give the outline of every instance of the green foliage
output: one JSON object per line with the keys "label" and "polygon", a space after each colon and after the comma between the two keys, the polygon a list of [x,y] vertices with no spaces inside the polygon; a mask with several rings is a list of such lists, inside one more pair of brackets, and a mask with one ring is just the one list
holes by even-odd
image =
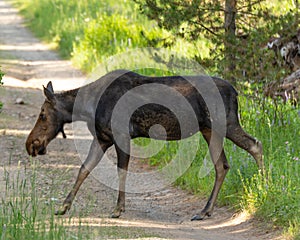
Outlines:
{"label": "green foliage", "polygon": [[[1,71],[1,67],[0,70],[0,88],[2,84],[3,86],[2,78],[4,75],[5,74]],[[3,105],[2,101],[1,103],[0,101],[0,111]]]}
{"label": "green foliage", "polygon": [[[103,60],[108,57],[125,51],[132,48],[141,47],[148,47],[148,40],[142,37],[141,33],[146,34],[148,37],[152,35],[158,35],[159,33],[152,31],[148,31],[139,23],[132,24],[130,20],[118,14],[108,15],[104,14],[100,17],[90,21],[85,29],[83,39],[77,44],[75,44],[73,54],[73,60],[85,71],[89,72]],[[108,45],[110,47],[104,47]]]}
{"label": "green foliage", "polygon": [[[159,26],[168,30],[173,34],[172,41],[177,42],[179,38],[183,38],[190,42],[195,42],[204,37],[209,43],[210,54],[207,56],[201,56],[200,51],[196,51],[193,57],[206,68],[210,72],[216,73],[229,79],[234,79],[239,84],[245,81],[256,82],[267,82],[281,78],[283,71],[278,66],[274,66],[274,57],[271,51],[267,52],[265,48],[269,39],[276,34],[294,34],[299,26],[299,21],[295,15],[299,13],[297,7],[293,5],[293,1],[262,1],[243,0],[237,1],[236,8],[236,36],[227,36],[224,26],[225,16],[226,12],[224,8],[226,2],[234,2],[236,1],[225,0],[185,1],[179,2],[175,0],[133,0],[139,4],[141,12],[157,22]],[[228,72],[228,66],[233,67]]]}
{"label": "green foliage", "polygon": [[16,1],[23,15],[29,20],[27,23],[37,36],[42,38],[50,42],[55,43],[58,47],[62,56],[69,57],[73,49],[73,42],[78,41],[83,34],[88,19],[96,17],[101,11],[106,4],[102,1],[93,0],[91,1],[77,1],[55,0],[51,1],[45,0],[27,0],[25,1]]}
{"label": "green foliage", "polygon": [[[298,115],[298,111],[293,106],[281,105],[277,105],[267,102],[264,109],[256,105],[252,113],[256,112],[257,119],[253,119],[254,114],[242,112],[242,114],[245,120],[244,123],[248,128],[256,132],[256,136],[263,141],[264,147],[265,160],[269,169],[267,182],[255,175],[242,181],[244,191],[242,196],[242,200],[244,207],[262,217],[270,219],[279,226],[289,226],[290,222],[296,220],[299,215],[299,204],[297,200],[300,196],[299,185],[299,163],[300,147],[299,136],[300,132],[299,125],[300,119]],[[279,106],[283,109],[277,109]]]}
{"label": "green foliage", "polygon": [[[236,57],[235,70],[233,73],[236,79],[238,79],[238,88],[246,82],[248,82],[256,87],[258,91],[262,92],[266,84],[272,81],[281,79],[289,73],[291,70],[284,66],[283,59],[280,63],[280,58],[276,57],[274,51],[267,49],[267,43],[272,36],[276,36],[279,35],[289,37],[297,32],[297,25],[294,24],[295,18],[293,12],[290,11],[279,16],[274,13],[270,12],[267,17],[270,21],[261,21],[260,25],[248,32],[247,37],[237,37],[235,46],[231,49]],[[227,61],[225,59],[221,61]]]}

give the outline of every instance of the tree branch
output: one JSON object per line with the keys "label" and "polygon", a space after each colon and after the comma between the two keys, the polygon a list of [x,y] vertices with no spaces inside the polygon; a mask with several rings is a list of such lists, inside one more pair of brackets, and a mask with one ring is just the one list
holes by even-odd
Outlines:
{"label": "tree branch", "polygon": [[194,21],[188,21],[196,25],[200,25],[199,26],[207,31],[215,36],[219,37],[219,35],[218,34],[214,32],[210,29],[201,23]]}
{"label": "tree branch", "polygon": [[250,4],[242,6],[237,8],[237,11],[240,11],[242,9],[251,7],[257,4],[261,4],[259,3],[266,1],[264,0],[260,0],[256,1]]}

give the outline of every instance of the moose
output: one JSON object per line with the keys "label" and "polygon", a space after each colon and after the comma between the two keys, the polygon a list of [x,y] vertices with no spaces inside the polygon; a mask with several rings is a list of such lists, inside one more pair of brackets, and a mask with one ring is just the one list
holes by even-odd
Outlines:
{"label": "moose", "polygon": [[[225,138],[229,139],[238,146],[245,150],[253,156],[259,169],[263,170],[264,165],[263,161],[262,144],[243,130],[239,122],[237,92],[229,82],[217,77],[211,77],[203,75],[186,77],[178,76],[152,77],[146,76],[127,70],[115,70],[101,77],[96,81],[76,89],[54,93],[53,86],[50,81],[43,90],[46,99],[43,104],[38,118],[26,141],[26,148],[29,155],[33,157],[46,154],[47,145],[61,132],[65,138],[64,125],[75,121],[85,121],[93,138],[89,152],[79,171],[75,184],[63,203],[63,206],[54,214],[63,215],[70,209],[73,201],[81,185],[93,169],[97,166],[107,149],[114,145],[116,150],[119,182],[119,189],[117,203],[111,217],[118,218],[125,209],[125,184],[130,156],[130,140],[138,137],[153,138],[167,140],[182,140],[200,131],[208,145],[210,154],[215,170],[215,180],[213,189],[206,205],[202,211],[196,213],[191,220],[201,220],[211,215],[221,186],[230,167],[226,158],[223,146],[223,142]],[[113,131],[112,117],[114,109],[123,96],[138,87],[151,85],[164,86],[177,92],[186,100],[193,110],[198,127],[187,127],[187,131],[182,131],[178,118],[172,111],[165,106],[152,102],[141,104],[131,115],[128,122],[122,124],[122,118],[118,120],[121,125],[127,126],[127,130],[122,132],[122,126]],[[150,98],[146,90],[141,90],[130,95],[137,102],[144,102],[145,98]],[[150,137],[149,131],[152,125],[160,124],[164,129],[166,135],[163,139],[159,132]],[[225,128],[223,135],[217,126],[220,118],[224,118]],[[170,101],[179,108],[183,115],[188,113],[174,99]],[[222,100],[221,104],[224,109],[224,115],[220,114],[220,103],[216,101],[218,94]],[[206,87],[209,80],[216,88]],[[188,126],[190,116],[186,116],[185,122]],[[130,107],[130,101],[122,108],[126,111],[126,106]],[[163,97],[160,93],[157,97],[167,98],[167,92]],[[202,92],[209,97],[204,99]],[[156,93],[149,90],[151,96]],[[203,91],[199,91],[198,84]],[[213,107],[209,109],[209,105]],[[214,111],[210,109],[218,109]]]}

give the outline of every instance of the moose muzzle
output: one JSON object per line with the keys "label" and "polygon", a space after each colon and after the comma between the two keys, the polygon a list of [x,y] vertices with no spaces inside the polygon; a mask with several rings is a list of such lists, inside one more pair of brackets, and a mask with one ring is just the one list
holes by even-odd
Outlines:
{"label": "moose muzzle", "polygon": [[28,139],[26,143],[26,147],[27,151],[30,156],[34,157],[38,155],[42,155],[46,154],[46,148],[44,143],[37,139],[33,141],[31,141]]}

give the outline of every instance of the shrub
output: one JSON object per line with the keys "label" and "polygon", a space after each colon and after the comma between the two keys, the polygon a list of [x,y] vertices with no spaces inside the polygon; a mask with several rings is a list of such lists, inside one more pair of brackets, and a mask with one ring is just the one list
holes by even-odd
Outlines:
{"label": "shrub", "polygon": [[[110,15],[103,15],[97,19],[91,20],[85,30],[83,39],[77,43],[74,44],[73,61],[85,71],[89,72],[105,58],[125,51],[132,48],[139,47],[145,47],[149,45],[149,37],[154,36],[156,37],[160,34],[155,29],[148,31],[141,24],[135,23],[134,24],[124,16],[117,14]],[[142,36],[147,34],[147,38]]]}

